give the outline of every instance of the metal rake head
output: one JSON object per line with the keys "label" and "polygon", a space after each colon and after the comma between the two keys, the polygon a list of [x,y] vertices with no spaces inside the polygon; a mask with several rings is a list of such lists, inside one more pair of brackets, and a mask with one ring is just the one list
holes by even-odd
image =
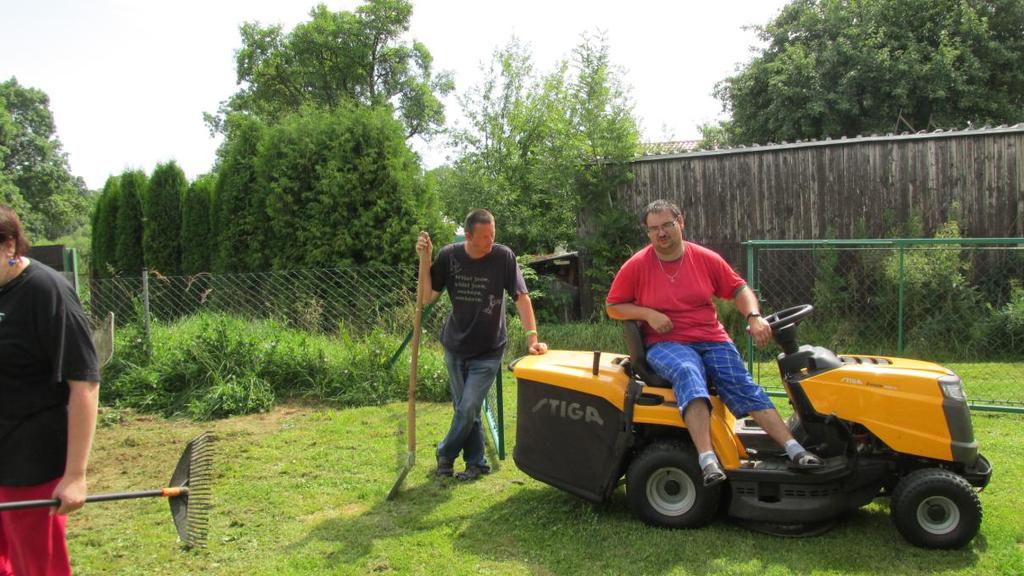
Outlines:
{"label": "metal rake head", "polygon": [[185,545],[190,548],[205,547],[211,504],[215,436],[209,432],[205,432],[189,442],[178,462],[169,484],[170,488],[182,488],[180,495],[168,498],[174,522],[180,538]]}

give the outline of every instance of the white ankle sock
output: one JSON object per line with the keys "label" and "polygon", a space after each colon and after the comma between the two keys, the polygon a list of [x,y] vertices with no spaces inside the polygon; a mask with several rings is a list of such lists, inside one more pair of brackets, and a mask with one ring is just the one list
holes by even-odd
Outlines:
{"label": "white ankle sock", "polygon": [[790,439],[785,443],[784,447],[790,459],[795,459],[801,452],[805,451],[804,447],[797,441],[794,439]]}
{"label": "white ankle sock", "polygon": [[718,460],[717,457],[713,451],[707,451],[699,454],[699,465],[702,469],[706,467],[709,463],[713,463],[718,464]]}

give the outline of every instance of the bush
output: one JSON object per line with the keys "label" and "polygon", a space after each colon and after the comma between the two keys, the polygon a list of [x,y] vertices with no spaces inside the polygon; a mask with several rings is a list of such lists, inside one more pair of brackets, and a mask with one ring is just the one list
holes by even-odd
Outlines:
{"label": "bush", "polygon": [[[1019,356],[1022,341],[1019,325],[1015,324],[1014,284],[1022,268],[1013,251],[980,249],[976,247],[954,244],[918,244],[890,249],[840,249],[828,247],[815,251],[814,316],[803,323],[800,330],[801,342],[818,344],[843,352],[895,354],[944,362],[985,359],[1011,359]],[[950,208],[947,221],[934,233],[934,238],[955,240],[962,237],[958,221],[959,205],[954,202]],[[902,231],[906,237],[923,237],[920,216],[914,215]],[[903,349],[899,350],[898,335],[902,325]]]}
{"label": "bush", "polygon": [[144,172],[127,170],[119,178],[119,187],[115,228],[115,268],[123,275],[137,277],[144,265],[143,244],[143,199],[146,193],[147,178]]}
{"label": "bush", "polygon": [[269,411],[275,405],[275,395],[266,381],[254,375],[239,377],[230,374],[226,379],[214,374],[212,385],[200,396],[193,397],[188,406],[188,412],[191,417],[198,420],[206,420],[226,417],[234,415]]}
{"label": "bush", "polygon": [[196,179],[187,189],[182,203],[181,214],[182,221],[180,235],[182,273],[189,275],[211,271],[211,250],[215,245],[216,238],[211,227],[212,211],[211,203],[216,184],[216,176],[204,175]]}
{"label": "bush", "polygon": [[[626,349],[621,322],[610,320],[603,320],[595,322],[582,322],[555,324],[541,324],[538,329],[540,341],[547,343],[550,349],[589,351],[599,350],[606,353],[625,354]],[[510,317],[508,326],[509,334],[509,343],[506,349],[505,359],[508,361],[528,353],[526,349],[526,340],[523,336],[521,325],[516,317]]]}
{"label": "bush", "polygon": [[273,245],[266,241],[269,219],[266,210],[266,189],[259,184],[256,174],[256,163],[267,129],[265,125],[257,119],[244,115],[232,115],[227,118],[229,135],[218,152],[219,169],[211,200],[211,226],[213,241],[210,266],[214,272],[256,272],[268,269]]}
{"label": "bush", "polygon": [[996,358],[1005,356],[1007,360],[1019,360],[1021,351],[1024,347],[1024,291],[1019,280],[1011,280],[1011,295],[1009,301],[1001,307],[991,311],[987,321],[981,324],[976,330],[974,339],[990,350],[989,356]]}
{"label": "bush", "polygon": [[[907,355],[937,358],[969,358],[975,355],[974,345],[969,336],[971,327],[978,321],[978,311],[982,309],[979,292],[968,281],[971,275],[969,264],[960,246],[942,246],[934,247],[918,247],[904,251],[901,271],[900,254],[897,250],[886,259],[883,268],[884,281],[880,286],[880,307],[884,310],[898,311],[900,280],[903,284],[903,324],[905,331],[905,348]],[[949,219],[935,232],[935,239],[959,239],[961,235],[957,219],[958,205],[954,203]]]}
{"label": "bush", "polygon": [[401,123],[394,119],[390,109],[342,105],[329,112],[310,109],[286,117],[267,131],[255,163],[258,186],[265,190],[269,232],[273,249],[269,257],[274,270],[335,267],[341,265],[376,263],[393,264],[412,264],[416,257],[413,248],[418,231],[440,223],[424,211],[430,191],[425,188],[416,155],[409,149]]}
{"label": "bush", "polygon": [[[203,314],[169,325],[157,324],[152,327],[152,354],[148,354],[139,327],[130,325],[118,331],[115,358],[104,371],[103,404],[166,415],[185,415],[201,420],[270,410],[279,399],[307,399],[330,402],[342,406],[375,405],[406,398],[408,377],[408,352],[390,367],[387,363],[402,342],[401,338],[378,330],[357,338],[345,331],[334,337],[312,335],[269,321],[247,321],[219,314]],[[421,345],[419,364],[418,398],[431,401],[448,400],[447,376],[439,348]]]}
{"label": "bush", "polygon": [[94,278],[108,278],[116,268],[116,225],[119,207],[120,181],[118,176],[109,176],[94,209],[92,224],[92,244],[91,273]]}
{"label": "bush", "polygon": [[173,160],[164,164],[158,164],[150,177],[142,206],[144,216],[143,223],[143,250],[146,267],[167,276],[179,275],[181,271],[181,257],[182,199],[187,189],[187,180],[183,171]]}

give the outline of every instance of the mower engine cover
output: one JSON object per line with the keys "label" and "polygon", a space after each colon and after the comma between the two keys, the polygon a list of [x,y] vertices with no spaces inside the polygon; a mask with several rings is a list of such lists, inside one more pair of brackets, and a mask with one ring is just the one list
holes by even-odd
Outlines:
{"label": "mower engine cover", "polygon": [[603,501],[621,476],[624,457],[627,448],[628,430],[623,413],[624,391],[629,379],[620,366],[612,362],[620,362],[622,357],[609,354],[603,356],[597,375],[593,375],[594,353],[567,351],[552,351],[544,355],[521,357],[510,366],[518,382],[517,438],[513,458],[518,467],[533,478],[592,501]]}

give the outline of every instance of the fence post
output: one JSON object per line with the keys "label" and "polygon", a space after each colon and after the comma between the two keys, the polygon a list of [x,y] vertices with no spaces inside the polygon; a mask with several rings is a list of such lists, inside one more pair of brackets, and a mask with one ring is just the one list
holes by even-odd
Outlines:
{"label": "fence post", "polygon": [[148,268],[143,268],[142,273],[143,305],[143,316],[145,343],[147,354],[149,353],[151,348],[150,315],[149,285],[148,280]]}
{"label": "fence post", "polygon": [[[753,243],[748,241],[746,244],[747,260],[747,273],[746,277],[750,287],[755,292],[755,297],[759,299],[755,273],[755,252]],[[747,335],[748,345],[748,371],[753,375],[754,357],[754,349],[752,337],[748,331]]]}
{"label": "fence post", "polygon": [[[386,368],[390,369],[395,363],[412,338],[413,334],[413,330],[410,330],[403,341],[386,363]],[[422,323],[425,324],[429,318],[434,306],[438,302],[436,300],[425,306],[422,312]]]}
{"label": "fence post", "polygon": [[73,247],[65,253],[65,270],[70,269],[72,272],[73,280],[72,284],[76,294],[81,301],[82,295],[80,291],[80,287],[77,252]]}
{"label": "fence post", "polygon": [[502,378],[502,370],[499,368],[497,376],[496,404],[497,404],[497,450],[500,461],[505,459],[504,419],[503,393]]}
{"label": "fence post", "polygon": [[897,242],[898,250],[898,311],[897,354],[902,356],[903,352],[904,336],[904,286],[905,282],[904,269],[904,242]]}

